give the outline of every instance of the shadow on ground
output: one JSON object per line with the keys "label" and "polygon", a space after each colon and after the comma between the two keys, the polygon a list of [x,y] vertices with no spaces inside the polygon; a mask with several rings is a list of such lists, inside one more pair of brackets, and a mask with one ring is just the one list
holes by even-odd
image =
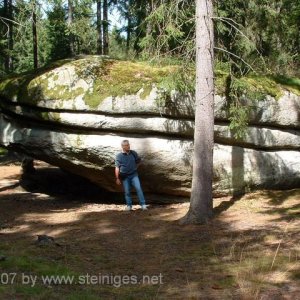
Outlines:
{"label": "shadow on ground", "polygon": [[21,164],[22,158],[22,156],[17,153],[10,151],[6,151],[2,154],[0,154],[0,166],[11,165],[17,165]]}
{"label": "shadow on ground", "polygon": [[[120,204],[81,178],[64,172],[56,168],[41,168],[22,181],[22,191],[17,188],[0,192],[0,254],[6,258],[0,262],[0,272],[16,272],[19,277],[23,274],[37,275],[40,280],[44,274],[73,276],[77,279],[81,276],[96,276],[95,284],[47,284],[47,289],[41,280],[34,288],[22,284],[0,287],[0,297],[7,298],[34,299],[225,299],[297,299],[300,275],[299,256],[299,202],[300,190],[255,193],[225,201],[216,200],[216,217],[209,224],[181,226],[178,221],[188,210],[188,203],[163,205],[153,204],[148,211],[141,211],[137,204],[132,212],[125,212],[123,202]],[[54,238],[57,243],[43,246],[36,245],[37,235],[45,234]],[[138,283],[120,283],[120,278],[136,276]],[[112,277],[110,283],[104,284],[98,283],[104,274]],[[143,281],[145,276],[152,278],[155,282]],[[286,216],[290,214],[291,218],[287,221]]]}
{"label": "shadow on ground", "polygon": [[83,201],[86,199],[93,202],[103,202],[103,198],[106,203],[119,203],[123,202],[123,196],[119,193],[113,193],[99,187],[86,179],[55,167],[45,167],[43,168],[37,168],[34,172],[22,175],[20,180],[20,184],[23,189],[29,192],[46,194],[50,196],[63,196],[68,199],[80,199]]}

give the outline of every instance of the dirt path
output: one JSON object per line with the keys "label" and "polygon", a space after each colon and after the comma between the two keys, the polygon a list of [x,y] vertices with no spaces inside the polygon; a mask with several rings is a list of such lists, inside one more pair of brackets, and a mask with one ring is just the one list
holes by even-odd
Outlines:
{"label": "dirt path", "polygon": [[[0,298],[29,299],[207,299],[300,299],[299,281],[300,277],[300,247],[299,240],[300,190],[282,191],[265,191],[249,194],[239,199],[226,198],[215,199],[214,204],[216,215],[213,221],[207,225],[180,226],[178,221],[187,211],[188,203],[161,205],[150,205],[149,211],[141,211],[138,205],[134,206],[134,212],[125,212],[123,203],[114,203],[113,199],[105,200],[105,195],[96,189],[91,193],[78,188],[79,181],[43,163],[39,163],[36,177],[39,181],[27,181],[22,187],[19,183],[20,175],[20,167],[15,165],[0,166],[0,269],[2,275],[10,272],[16,273],[17,280],[11,284],[0,284]],[[70,284],[50,284],[46,286],[41,280],[44,274],[73,275],[78,282]],[[26,286],[21,280],[22,274],[34,274],[41,281],[33,287]],[[53,237],[56,243],[42,246],[36,243],[37,235],[47,235]],[[80,286],[79,277],[87,281],[88,276],[96,276],[94,284],[85,282]],[[100,282],[104,275],[111,276],[111,282],[104,284]],[[54,193],[59,188],[61,193]],[[123,280],[119,287],[119,280]]]}

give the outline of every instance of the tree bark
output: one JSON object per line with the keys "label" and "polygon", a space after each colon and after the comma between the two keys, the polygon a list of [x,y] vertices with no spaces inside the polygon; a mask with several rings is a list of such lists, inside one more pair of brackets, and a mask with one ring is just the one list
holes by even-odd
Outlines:
{"label": "tree bark", "polygon": [[102,37],[102,2],[103,1],[99,0],[97,2],[97,53],[98,55],[102,55],[103,54]]}
{"label": "tree bark", "polygon": [[104,55],[108,55],[109,54],[109,50],[108,45],[109,45],[108,28],[108,2],[107,0],[103,0],[103,53]]}
{"label": "tree bark", "polygon": [[[7,74],[9,72],[8,61],[8,53],[4,52],[4,69]],[[8,16],[8,0],[4,0],[3,7],[3,15],[6,19]],[[3,33],[1,30],[1,34],[4,36],[5,34],[5,30],[3,26]],[[8,48],[8,41],[7,43],[7,50]]]}
{"label": "tree bark", "polygon": [[37,69],[38,67],[38,50],[37,33],[37,28],[36,24],[37,20],[36,15],[36,0],[33,0],[33,7],[32,20],[32,24],[33,42],[33,55],[34,65],[34,69]]}
{"label": "tree bark", "polygon": [[131,16],[129,12],[128,11],[127,20],[127,30],[126,45],[126,53],[128,56],[130,46],[131,32],[132,29],[130,28],[132,27],[131,22]]}
{"label": "tree bark", "polygon": [[[9,21],[7,23],[8,28],[7,29],[8,36],[7,34],[7,52],[5,56],[4,66],[5,68],[6,73],[9,73],[13,71],[13,60],[11,54],[11,53],[13,49],[13,22]],[[13,20],[13,9],[12,0],[4,0],[4,14],[5,18],[9,19],[9,20]]]}
{"label": "tree bark", "polygon": [[190,205],[189,210],[185,217],[181,219],[181,224],[204,224],[213,216],[212,193],[213,165],[213,156],[214,134],[213,130],[214,126],[214,92],[213,69],[213,52],[214,42],[212,16],[213,16],[213,9],[212,0],[196,0],[196,87],[194,145],[193,168],[193,174]]}
{"label": "tree bark", "polygon": [[75,54],[74,40],[74,36],[72,32],[73,16],[73,5],[72,0],[68,0],[68,20],[67,22],[70,33],[69,31],[69,40],[70,52],[71,56],[74,56]]}

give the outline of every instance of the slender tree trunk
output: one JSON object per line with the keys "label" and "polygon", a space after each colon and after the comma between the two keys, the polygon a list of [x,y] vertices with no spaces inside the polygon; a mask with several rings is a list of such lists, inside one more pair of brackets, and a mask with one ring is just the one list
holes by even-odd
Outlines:
{"label": "slender tree trunk", "polygon": [[99,0],[97,2],[97,54],[101,55],[103,54],[102,37],[102,2],[103,1]]}
{"label": "slender tree trunk", "polygon": [[[13,61],[11,53],[13,49],[13,23],[10,21],[8,21],[7,24],[7,34],[8,32],[7,41],[7,52],[6,52],[4,65],[5,67],[5,71],[8,73],[13,71]],[[13,11],[12,0],[4,0],[4,12],[5,18],[10,19],[8,20],[13,20]]]}
{"label": "slender tree trunk", "polygon": [[[10,26],[9,35],[9,49],[10,53],[12,52],[14,47],[13,32],[13,23],[11,22],[9,22]],[[13,7],[12,0],[9,0],[9,19],[12,20],[13,20]],[[12,73],[13,69],[13,59],[11,53],[9,56],[9,69]]]}
{"label": "slender tree trunk", "polygon": [[128,11],[127,20],[127,30],[126,45],[126,54],[128,54],[130,46],[131,32],[132,28],[131,30],[131,17],[129,12]]}
{"label": "slender tree trunk", "polygon": [[108,2],[107,0],[103,0],[103,51],[104,55],[108,55],[109,54],[109,50],[108,45],[109,45],[108,28]]}
{"label": "slender tree trunk", "polygon": [[[148,22],[146,29],[146,36],[151,35],[154,33],[152,32],[157,30],[156,29],[155,30],[156,26],[158,31],[160,26],[158,21],[157,26],[150,22]],[[149,13],[149,15],[156,11],[158,8],[158,7],[163,3],[158,0],[151,0],[151,5]],[[156,45],[150,45],[148,51],[150,53],[151,53],[155,54],[156,50],[155,51]]]}
{"label": "slender tree trunk", "polygon": [[69,35],[69,40],[70,52],[71,56],[74,56],[75,54],[74,40],[74,36],[72,32],[73,16],[73,5],[72,0],[68,0],[68,21],[67,21],[70,32]]}
{"label": "slender tree trunk", "polygon": [[[150,2],[150,6],[149,6],[147,14],[150,15],[156,8],[155,4],[154,4],[153,0],[151,1]],[[152,32],[152,26],[151,22],[147,22],[146,27],[146,35],[150,35]]]}
{"label": "slender tree trunk", "polygon": [[33,42],[33,55],[34,65],[34,69],[37,69],[38,67],[38,50],[37,33],[37,28],[36,7],[36,0],[33,0],[33,9],[32,20],[32,24]]}
{"label": "slender tree trunk", "polygon": [[145,18],[151,14],[156,8],[156,7],[153,0],[150,1],[141,1],[139,4],[139,11],[136,17],[137,19],[135,33],[135,39],[133,47],[137,55],[141,52],[141,48],[139,44],[140,40],[146,36],[151,34],[152,32],[152,25],[148,22],[147,21],[144,27],[142,24]]}
{"label": "slender tree trunk", "polygon": [[[134,1],[130,0],[128,1],[127,14],[127,30],[126,47],[126,54],[128,54],[130,49],[131,36],[132,34],[133,29],[132,22],[134,6]],[[136,14],[136,16],[138,20],[137,26],[139,27],[140,22],[139,19],[139,15],[141,14],[140,12]],[[136,40],[138,39],[136,36]],[[146,9],[145,7],[144,9]]]}
{"label": "slender tree trunk", "polygon": [[200,223],[205,223],[213,216],[212,201],[213,158],[214,134],[214,93],[213,70],[213,49],[214,43],[212,18],[213,14],[213,9],[212,0],[196,0],[196,79],[195,120],[194,143],[193,170],[192,188],[191,192],[190,207],[188,213],[181,221],[182,224]]}
{"label": "slender tree trunk", "polygon": [[[4,0],[3,7],[3,14],[4,18],[8,18],[8,0]],[[4,57],[4,69],[7,74],[9,72],[8,61],[8,52],[7,54],[5,50]],[[7,29],[3,27],[3,33],[1,29],[1,35],[2,33],[4,37],[4,35],[6,30]],[[8,48],[8,41],[7,43],[7,50]]]}

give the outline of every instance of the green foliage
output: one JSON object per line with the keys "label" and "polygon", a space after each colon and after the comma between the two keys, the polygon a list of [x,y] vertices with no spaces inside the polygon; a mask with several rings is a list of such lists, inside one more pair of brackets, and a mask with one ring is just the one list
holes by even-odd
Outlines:
{"label": "green foliage", "polygon": [[248,123],[248,121],[249,107],[245,106],[243,106],[238,102],[234,102],[236,103],[231,103],[229,109],[229,122],[230,120],[229,128],[233,133],[235,138],[237,139],[242,138],[245,136]]}
{"label": "green foliage", "polygon": [[195,27],[194,18],[195,8],[194,1],[189,1],[167,1],[160,4],[148,14],[145,20],[148,28],[147,33],[144,38],[140,40],[140,45],[143,50],[144,57],[158,56],[177,56],[193,58],[194,54],[194,47]]}
{"label": "green foliage", "polygon": [[92,5],[94,1],[90,0],[82,0],[73,4],[74,15],[73,16],[73,21],[71,25],[67,26],[66,32],[69,38],[71,33],[74,40],[75,54],[79,55],[80,54],[96,54],[97,42],[97,35],[96,28],[94,25],[94,19],[90,16],[93,16]]}
{"label": "green foliage", "polygon": [[110,36],[109,50],[110,56],[115,58],[118,59],[126,59],[127,56],[128,58],[128,53],[126,53],[126,42],[125,38],[121,35],[121,31],[116,28],[118,27],[114,27]]}
{"label": "green foliage", "polygon": [[40,275],[74,275],[74,272],[70,272],[70,270],[65,266],[61,264],[54,264],[50,262],[45,259],[28,255],[21,256],[12,256],[0,264],[2,267],[8,269],[13,269],[17,271],[24,272],[33,272]]}
{"label": "green foliage", "polygon": [[195,70],[194,66],[178,66],[174,72],[173,72],[164,78],[163,79],[161,83],[161,87],[166,90],[169,91],[175,90],[180,92],[181,93],[186,94],[191,93],[193,96],[195,92]]}
{"label": "green foliage", "polygon": [[236,139],[243,138],[245,134],[248,123],[248,119],[249,107],[244,105],[243,105],[246,95],[248,88],[244,81],[240,79],[234,78],[233,79],[231,75],[227,75],[226,86],[226,97],[228,105],[228,118],[230,122],[229,127],[233,134]]}
{"label": "green foliage", "polygon": [[291,91],[300,96],[300,79],[298,78],[292,77],[288,77],[281,75],[274,75],[269,77],[284,88]]}
{"label": "green foliage", "polygon": [[59,5],[54,5],[53,9],[48,12],[48,21],[46,24],[47,31],[47,35],[49,39],[50,45],[49,61],[54,60],[65,58],[70,56],[70,51],[68,35],[68,31],[66,21],[65,23],[66,15],[65,10]]}
{"label": "green foliage", "polygon": [[2,156],[6,154],[7,154],[8,150],[7,152],[7,149],[0,147],[0,156]]}
{"label": "green foliage", "polygon": [[[299,30],[300,11],[299,4],[292,0],[274,1],[260,1],[256,0],[246,1],[241,0],[236,1],[228,0],[215,2],[215,27],[216,57],[218,61],[231,64],[231,72],[240,76],[246,74],[252,69],[261,72],[278,72],[299,75]],[[159,4],[155,2],[154,7],[145,20],[148,31],[144,38],[140,41],[140,45],[144,52],[144,57],[163,56],[179,56],[193,60],[195,56],[194,40],[195,36],[195,30],[194,15],[195,5],[194,1],[175,1],[170,0]]]}
{"label": "green foliage", "polygon": [[[300,6],[298,2],[293,0],[269,1],[260,1],[256,0],[242,1],[225,0],[215,2],[215,39],[217,48],[222,48],[226,51],[216,50],[216,59],[221,62],[231,64],[231,72],[236,75],[246,74],[250,69],[249,65],[257,71],[277,73],[283,73],[290,76],[299,76],[299,58]],[[146,58],[161,57],[182,57],[192,62],[195,57],[195,48],[194,44],[195,32],[195,1],[187,0],[181,0],[153,1],[151,5],[145,0],[122,0],[110,2],[111,7],[118,11],[123,21],[122,27],[111,29],[109,41],[110,52],[113,57],[124,59],[142,53],[142,57]],[[97,37],[95,17],[95,8],[93,0],[82,0],[74,2],[73,9],[73,21],[71,25],[67,26],[67,2],[60,0],[43,1],[43,6],[37,5],[38,57],[40,66],[46,65],[50,61],[71,56],[69,35],[74,37],[75,54],[95,54],[97,47],[96,43]],[[13,29],[14,48],[11,52],[7,50],[7,31],[4,25],[1,30],[0,47],[0,76],[5,74],[4,65],[5,56],[12,56],[15,73],[33,69],[32,38],[32,21],[31,17],[33,9],[32,1],[16,1],[14,6],[13,17],[18,24],[14,24]],[[5,15],[3,1],[0,5],[0,16]],[[46,15],[42,10],[46,9]]]}
{"label": "green foliage", "polygon": [[282,95],[282,90],[278,84],[273,80],[265,76],[251,75],[243,77],[238,78],[231,75],[226,75],[226,83],[225,94],[227,99],[228,105],[228,110],[229,116],[228,118],[230,122],[229,127],[232,131],[235,138],[239,139],[245,136],[249,118],[248,117],[251,110],[251,106],[247,105],[245,100],[249,100],[256,101],[264,100],[267,95],[269,95],[277,99]]}
{"label": "green foliage", "polygon": [[215,6],[216,10],[216,15],[220,18],[215,21],[217,46],[226,50],[234,54],[235,56],[226,52],[217,52],[217,59],[224,61],[230,61],[234,67],[233,72],[245,73],[249,70],[249,66],[245,65],[246,60],[254,69],[264,72],[276,72],[299,75],[299,25],[300,7],[298,1],[284,0],[260,1],[256,0],[244,1],[240,0],[236,1],[228,0],[226,1],[218,1]]}

